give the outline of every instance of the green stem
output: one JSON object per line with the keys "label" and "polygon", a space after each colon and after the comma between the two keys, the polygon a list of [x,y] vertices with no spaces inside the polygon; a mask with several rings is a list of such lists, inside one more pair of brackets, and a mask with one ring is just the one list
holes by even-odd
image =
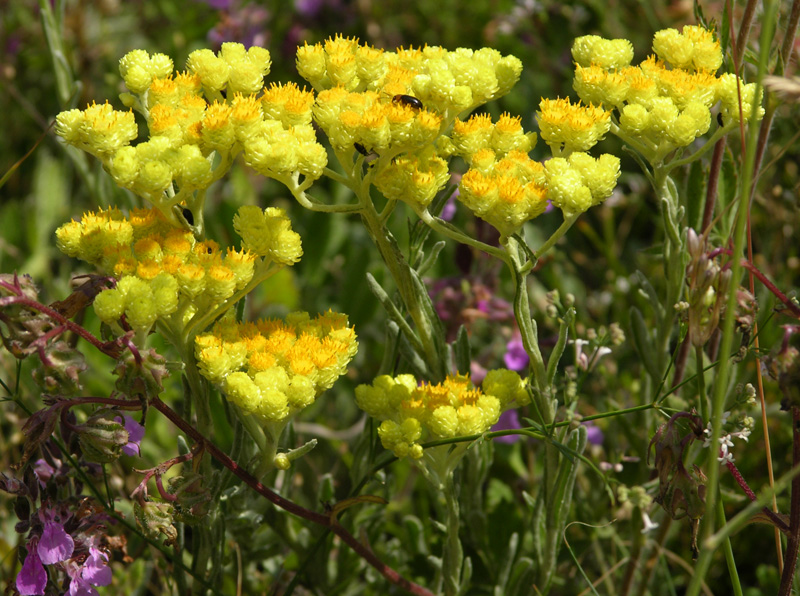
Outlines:
{"label": "green stem", "polygon": [[[742,274],[742,265],[739,256],[744,253],[746,223],[749,206],[750,189],[754,173],[754,166],[758,132],[755,115],[759,105],[753,102],[753,111],[750,115],[750,125],[739,187],[736,224],[733,233],[734,246],[731,273],[731,280],[724,320],[722,327],[722,337],[719,353],[729,354],[733,345],[737,295]],[[722,418],[731,362],[724,357],[719,363],[712,401],[712,431],[710,439],[711,445],[717,445],[721,434]],[[694,574],[687,590],[687,596],[698,596],[702,583],[711,564],[716,547],[710,540],[714,533],[714,521],[712,516],[707,516],[704,533],[705,537]],[[761,87],[760,83],[766,71],[774,28],[777,15],[777,3],[773,1],[765,1],[760,44],[756,97],[758,97]],[[713,461],[708,473],[707,511],[716,511],[719,486],[719,466]]]}
{"label": "green stem", "polygon": [[572,226],[581,214],[575,214],[570,216],[566,216],[562,224],[550,237],[547,241],[534,252],[534,255],[537,259],[544,255]]}
{"label": "green stem", "polygon": [[[742,587],[739,578],[734,555],[730,539],[728,536],[723,543],[723,549],[730,578],[734,596],[743,596]],[[726,521],[723,502],[720,498],[717,505],[717,519],[720,526],[724,526]]]}
{"label": "green stem", "polygon": [[445,481],[445,489],[444,494],[446,503],[447,519],[447,536],[443,551],[442,568],[444,584],[444,591],[446,596],[457,596],[460,589],[460,579],[463,562],[463,551],[459,536],[459,529],[460,525],[458,496],[452,474],[449,474]]}
{"label": "green stem", "polygon": [[696,346],[696,370],[698,394],[698,398],[701,415],[704,424],[709,421],[709,411],[708,402],[705,389],[704,368],[703,350],[701,346]]}

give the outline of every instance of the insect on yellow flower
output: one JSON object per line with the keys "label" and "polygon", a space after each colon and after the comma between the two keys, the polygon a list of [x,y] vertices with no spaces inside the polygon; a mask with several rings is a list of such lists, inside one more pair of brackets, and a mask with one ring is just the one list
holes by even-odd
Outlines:
{"label": "insect on yellow flower", "polygon": [[417,98],[409,95],[403,94],[395,94],[392,99],[393,103],[406,105],[414,109],[418,110],[422,110],[424,106],[421,101]]}

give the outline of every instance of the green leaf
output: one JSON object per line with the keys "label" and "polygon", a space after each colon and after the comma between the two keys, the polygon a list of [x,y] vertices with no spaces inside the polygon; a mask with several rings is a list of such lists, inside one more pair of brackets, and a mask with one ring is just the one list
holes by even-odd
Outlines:
{"label": "green leaf", "polygon": [[468,333],[464,325],[459,328],[456,340],[454,343],[454,348],[455,360],[457,371],[460,374],[466,375],[470,372],[471,358],[471,350]]}
{"label": "green leaf", "polygon": [[655,358],[655,349],[652,343],[642,312],[636,307],[632,306],[629,312],[633,338],[635,347],[647,372],[655,382],[660,382],[660,373]]}

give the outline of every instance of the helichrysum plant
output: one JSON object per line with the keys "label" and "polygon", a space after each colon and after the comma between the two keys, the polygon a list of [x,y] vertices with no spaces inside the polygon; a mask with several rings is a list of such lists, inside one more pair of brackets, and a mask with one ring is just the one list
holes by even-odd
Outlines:
{"label": "helichrysum plant", "polygon": [[[530,296],[529,274],[581,216],[613,195],[621,173],[620,156],[596,150],[597,143],[614,134],[632,152],[654,189],[665,229],[663,298],[646,279],[643,288],[661,305],[654,330],[645,327],[640,313],[632,314],[634,338],[650,378],[643,393],[653,408],[668,365],[678,302],[686,298],[691,342],[702,347],[718,326],[730,276],[712,265],[697,234],[688,228],[673,175],[754,114],[763,117],[760,91],[733,74],[717,74],[724,58],[716,35],[703,27],[658,31],[651,56],[634,66],[631,42],[584,35],[572,44],[577,98],[542,99],[535,115],[540,135],[552,154],[542,161],[532,158],[538,135],[525,130],[522,117],[504,113],[495,118],[476,109],[510,92],[522,74],[522,61],[489,48],[448,50],[437,46],[384,50],[341,36],[297,48],[296,67],[309,86],[268,80],[272,59],[267,49],[225,42],[219,51],[194,50],[180,72],[168,56],[136,49],[122,57],[119,70],[126,87],[119,110],[106,102],[59,113],[55,129],[64,142],[96,157],[116,184],[141,199],[141,206],[126,213],[115,207],[86,213],[56,230],[57,247],[100,273],[86,290],[105,337],[97,340],[60,310],[41,307],[25,279],[3,279],[4,321],[35,311],[27,325],[9,325],[8,343],[21,358],[38,350],[30,330],[79,333],[116,360],[117,390],[106,398],[74,398],[84,363],[38,352],[51,378],[45,403],[26,428],[29,460],[40,447],[48,456],[35,466],[56,464],[49,437],[62,417],[60,448],[71,462],[112,463],[141,431],[117,411],[156,409],[183,432],[176,456],[148,471],[133,495],[137,531],[153,542],[164,537],[180,559],[191,557],[192,593],[203,593],[225,583],[216,548],[225,541],[228,506],[244,496],[231,485],[231,473],[275,505],[333,532],[388,580],[416,594],[472,594],[475,555],[492,560],[480,547],[465,555],[463,516],[479,520],[481,511],[459,509],[472,482],[491,474],[492,443],[484,440],[504,412],[520,409],[526,428],[510,430],[539,440],[538,485],[527,490],[528,525],[510,538],[508,568],[487,570],[482,587],[498,594],[557,593],[557,569],[579,467],[587,460],[588,429],[575,410],[583,396],[575,370],[587,375],[598,359],[625,340],[616,324],[610,337],[576,338],[574,297],[561,302],[554,293],[548,311],[557,326],[544,351]],[[294,419],[346,375],[360,346],[347,314],[294,312],[281,319],[247,320],[238,306],[261,282],[302,260],[302,238],[292,228],[292,213],[277,207],[240,206],[231,223],[241,242],[226,248],[206,235],[206,197],[236,162],[283,185],[303,209],[358,215],[393,281],[393,290],[369,276],[366,286],[387,311],[384,366],[376,375],[362,370],[352,398],[370,420],[351,458],[375,458],[378,443],[395,457],[353,463],[355,488],[350,497],[313,512],[266,487],[318,444],[316,438],[294,449],[286,441]],[[401,202],[426,230],[481,251],[507,269],[512,285],[518,372],[495,366],[475,379],[467,328],[448,336],[424,281],[443,245],[402,250],[389,221]],[[348,508],[385,499],[357,493],[396,459],[409,460],[427,481],[433,509],[441,514],[441,547],[411,582],[380,561],[370,549],[345,530],[338,517]],[[5,482],[3,489],[29,500],[26,555],[16,585],[21,594],[38,594],[68,577],[70,595],[108,584],[109,545],[104,524],[69,524],[79,492],[62,501],[40,493],[31,476],[26,483]],[[684,496],[693,490],[688,515],[695,524],[703,516],[704,475],[683,466],[685,445],[702,436],[710,417],[704,395],[697,414],[675,414],[653,440],[661,485],[655,498],[677,519],[676,477]],[[457,172],[457,202],[496,231],[497,243],[489,243],[442,217],[443,197]],[[651,497],[639,486],[620,488],[619,500],[651,530]],[[563,223],[543,242],[531,247],[526,231],[550,208],[559,209]],[[324,201],[314,195],[314,183],[324,177],[350,190],[345,201]],[[181,375],[184,395],[162,400],[163,380],[172,372]],[[309,542],[272,515],[279,532],[298,549]],[[153,334],[171,344],[170,363],[151,347]],[[164,487],[162,477],[172,465],[193,462]],[[575,367],[559,364],[570,342],[575,346]],[[175,570],[179,590],[187,584],[186,566]],[[72,407],[91,403],[100,409],[75,415]],[[233,435],[228,454],[214,442]],[[681,435],[677,425],[688,420],[694,435]],[[178,552],[191,526],[191,550]],[[37,475],[44,487],[58,475]],[[752,426],[752,419],[739,425],[738,437]]]}

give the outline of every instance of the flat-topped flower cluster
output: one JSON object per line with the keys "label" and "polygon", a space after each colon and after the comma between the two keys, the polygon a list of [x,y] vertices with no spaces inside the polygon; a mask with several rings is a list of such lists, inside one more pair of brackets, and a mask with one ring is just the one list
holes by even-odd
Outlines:
{"label": "flat-topped flower cluster", "polygon": [[285,320],[261,320],[257,322],[237,322],[228,318],[218,321],[209,332],[195,338],[195,352],[201,374],[210,381],[222,388],[228,400],[266,425],[282,423],[301,409],[309,405],[341,376],[357,351],[356,333],[352,327],[348,327],[346,315],[329,311],[312,319],[307,312],[298,312],[288,315]]}
{"label": "flat-topped flower cluster", "polygon": [[[722,64],[721,46],[710,31],[700,26],[685,26],[682,30],[664,29],[654,35],[652,48],[655,53],[636,66],[632,66],[633,49],[629,41],[624,39],[610,40],[591,35],[576,38],[571,52],[576,63],[573,85],[580,98],[588,104],[619,112],[619,132],[642,145],[647,158],[655,162],[677,148],[687,146],[710,130],[712,121],[711,109],[719,103],[720,126],[729,129],[750,116],[754,102],[760,104],[761,98],[755,98],[756,84],[745,84],[734,74],[715,75]],[[763,108],[758,107],[757,117],[763,116]],[[561,141],[569,142],[574,135]]]}
{"label": "flat-topped flower cluster", "polygon": [[423,455],[423,449],[420,443],[426,440],[446,439],[461,436],[485,433],[497,422],[502,411],[510,407],[518,407],[531,402],[524,382],[516,372],[505,369],[489,371],[482,384],[482,390],[473,386],[468,376],[449,376],[439,384],[420,383],[413,375],[403,374],[393,377],[386,375],[378,376],[371,385],[361,385],[356,388],[356,400],[359,407],[373,417],[381,421],[378,434],[384,447],[392,451],[398,457],[409,457],[419,460]]}
{"label": "flat-topped flower cluster", "polygon": [[183,328],[193,316],[223,304],[250,283],[257,269],[262,271],[271,265],[290,265],[298,261],[302,253],[299,235],[291,230],[290,223],[282,209],[272,208],[263,211],[256,207],[242,207],[234,220],[234,227],[244,240],[242,250],[229,248],[224,252],[214,240],[197,241],[191,232],[171,225],[157,209],[134,209],[127,218],[117,208],[85,213],[79,222],[73,220],[56,230],[57,246],[67,255],[79,258],[98,267],[118,280],[116,287],[102,292],[95,298],[94,309],[102,321],[113,325],[124,315],[128,324],[137,332],[147,333],[159,317],[171,317],[176,329]]}

